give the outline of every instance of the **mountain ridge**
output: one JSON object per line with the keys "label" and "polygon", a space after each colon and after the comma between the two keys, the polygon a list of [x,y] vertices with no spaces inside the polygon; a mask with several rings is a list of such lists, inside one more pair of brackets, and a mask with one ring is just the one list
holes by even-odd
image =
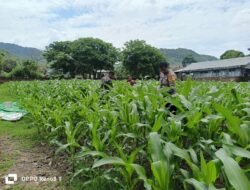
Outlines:
{"label": "mountain ridge", "polygon": [[16,44],[10,43],[8,43],[0,42],[0,50],[4,51],[11,55],[23,60],[28,59],[34,60],[40,63],[46,63],[46,61],[44,57],[43,56],[43,51],[36,48],[28,47],[24,47]]}
{"label": "mountain ridge", "polygon": [[[31,59],[39,62],[40,63],[46,63],[46,59],[43,56],[43,51],[39,49],[31,47],[24,47],[16,44],[10,43],[6,43],[0,42],[0,50],[4,51],[8,53],[12,56],[14,56],[21,59]],[[198,62],[202,61],[206,61],[217,60],[217,58],[213,56],[210,55],[200,54],[192,50],[184,48],[171,49],[163,48],[158,49],[166,56],[171,65],[180,66],[182,65],[182,60],[187,56],[191,55]]]}
{"label": "mountain ridge", "polygon": [[170,49],[165,48],[161,48],[160,50],[167,58],[171,65],[182,65],[182,61],[186,56],[190,56],[191,55],[197,62],[208,61],[216,60],[218,59],[214,56],[202,54],[200,54],[192,50],[184,48]]}

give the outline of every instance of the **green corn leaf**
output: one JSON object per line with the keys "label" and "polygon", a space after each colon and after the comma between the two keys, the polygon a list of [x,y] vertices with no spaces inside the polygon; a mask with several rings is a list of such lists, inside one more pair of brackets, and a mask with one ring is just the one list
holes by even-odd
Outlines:
{"label": "green corn leaf", "polygon": [[244,172],[237,163],[237,162],[230,157],[229,156],[225,151],[224,149],[219,149],[215,154],[222,162],[223,163],[225,172],[229,182],[235,189],[240,190],[245,190],[249,189],[250,185],[250,183]]}
{"label": "green corn leaf", "polygon": [[92,167],[93,169],[101,166],[110,164],[113,165],[121,165],[125,166],[126,164],[121,158],[117,157],[106,157],[108,158],[104,158],[95,162]]}
{"label": "green corn leaf", "polygon": [[209,163],[208,161],[207,168],[207,178],[206,180],[208,184],[213,183],[216,181],[217,177],[217,173],[216,166],[214,161],[210,161]]}
{"label": "green corn leaf", "polygon": [[250,116],[250,108],[245,108],[241,110],[245,112]]}
{"label": "green corn leaf", "polygon": [[189,79],[185,81],[184,86],[182,89],[183,89],[182,92],[182,93],[185,97],[189,97],[188,96],[191,91],[192,83],[191,78],[187,78]]}
{"label": "green corn leaf", "polygon": [[87,150],[88,151],[83,151],[77,154],[76,157],[79,158],[87,156],[91,156],[94,157],[98,156],[103,157],[107,157],[107,155],[105,153],[97,151],[93,151]]}
{"label": "green corn leaf", "polygon": [[64,144],[60,144],[59,148],[56,150],[56,154],[57,154],[68,149],[69,146],[70,148],[71,144],[70,143],[66,144],[62,145]]}
{"label": "green corn leaf", "polygon": [[201,174],[203,177],[204,181],[206,184],[207,185],[214,183],[217,177],[216,167],[214,161],[211,161],[207,163],[206,162],[204,158],[202,151],[200,154],[201,162]]}
{"label": "green corn leaf", "polygon": [[199,123],[202,116],[202,112],[200,111],[196,111],[196,112],[189,115],[188,120],[188,126],[189,128],[193,128]]}
{"label": "green corn leaf", "polygon": [[168,164],[164,163],[166,162],[162,160],[160,161],[158,161],[151,163],[151,169],[157,185],[159,189],[161,189],[168,190],[170,185],[170,173],[171,171]]}
{"label": "green corn leaf", "polygon": [[191,178],[192,179],[188,179],[184,181],[186,182],[193,185],[194,186],[196,190],[208,190],[208,189],[204,183],[200,182],[195,179]]}
{"label": "green corn leaf", "polygon": [[224,149],[233,154],[237,156],[244,157],[250,159],[250,151],[247,150],[237,146],[226,144],[223,146]]}
{"label": "green corn leaf", "polygon": [[128,162],[130,164],[132,164],[134,161],[138,153],[141,149],[142,148],[135,148],[137,149],[133,150],[129,157]]}
{"label": "green corn leaf", "polygon": [[138,138],[138,135],[134,133],[122,133],[115,136],[118,137],[126,137],[134,139],[133,138],[135,139]]}
{"label": "green corn leaf", "polygon": [[[167,100],[168,103],[170,103],[175,106],[182,112],[186,111],[184,110],[182,105],[179,100],[175,97],[168,97]],[[164,107],[166,104],[167,103],[164,103]]]}
{"label": "green corn leaf", "polygon": [[190,174],[187,170],[181,169],[180,170],[181,174],[185,177],[183,178],[190,178]]}
{"label": "green corn leaf", "polygon": [[242,103],[242,99],[238,92],[237,92],[235,88],[231,90],[231,92],[233,96],[238,104]]}
{"label": "green corn leaf", "polygon": [[127,158],[125,153],[123,152],[122,148],[119,144],[115,143],[115,145],[119,153],[120,158],[125,162],[127,162]]}
{"label": "green corn leaf", "polygon": [[168,147],[173,151],[174,155],[175,155],[187,161],[191,162],[190,156],[189,155],[187,151],[183,149],[178,148],[177,146],[172,143],[169,142],[165,144],[165,147]]}
{"label": "green corn leaf", "polygon": [[192,105],[192,103],[187,100],[184,96],[180,95],[177,96],[180,98],[180,102],[184,105],[185,109],[186,107],[189,111],[191,109]]}
{"label": "green corn leaf", "polygon": [[[207,167],[206,162],[203,156],[203,154],[204,153],[200,152],[200,161],[201,169],[201,173],[204,177],[205,178],[209,177],[208,176]],[[204,179],[205,181],[208,179]]]}
{"label": "green corn leaf", "polygon": [[215,108],[217,112],[221,113],[227,120],[229,127],[229,128],[232,132],[237,134],[239,133],[239,129],[241,121],[238,117],[234,116],[230,111],[221,105],[217,104],[214,104],[214,108]]}
{"label": "green corn leaf", "polygon": [[162,113],[160,114],[159,114],[156,120],[152,129],[152,132],[158,132],[161,128],[162,127],[163,113]]}
{"label": "green corn leaf", "polygon": [[189,148],[188,151],[190,155],[190,157],[191,157],[193,162],[196,163],[198,163],[198,161],[196,153],[193,148]]}
{"label": "green corn leaf", "polygon": [[139,179],[143,180],[145,189],[147,190],[151,190],[152,189],[150,184],[148,182],[148,178],[147,180],[145,169],[141,166],[137,164],[131,164],[131,165],[134,169],[139,177]]}
{"label": "green corn leaf", "polygon": [[209,184],[208,189],[209,190],[225,190],[225,188],[220,189],[216,189],[214,185],[213,184]]}
{"label": "green corn leaf", "polygon": [[164,157],[164,155],[162,149],[161,140],[160,135],[155,132],[151,132],[149,136],[150,137],[151,153],[152,151],[151,155],[153,162],[155,162],[163,159]]}

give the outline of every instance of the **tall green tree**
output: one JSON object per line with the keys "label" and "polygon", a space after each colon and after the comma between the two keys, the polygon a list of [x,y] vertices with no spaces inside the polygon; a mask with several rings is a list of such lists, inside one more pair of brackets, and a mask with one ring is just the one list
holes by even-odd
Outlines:
{"label": "tall green tree", "polygon": [[44,56],[51,65],[51,68],[53,68],[56,70],[62,70],[64,74],[69,72],[69,73],[74,76],[76,72],[76,66],[72,57],[71,42],[67,41],[56,41],[58,42],[54,42],[48,46],[46,48],[44,52]]}
{"label": "tall green tree", "polygon": [[16,60],[13,58],[7,58],[3,59],[3,60],[1,64],[1,70],[7,73],[11,72],[17,65],[17,60]]}
{"label": "tall green tree", "polygon": [[0,63],[1,63],[5,55],[4,53],[0,51]]}
{"label": "tall green tree", "polygon": [[11,71],[10,76],[16,78],[16,77],[21,78],[27,78],[31,79],[38,78],[40,74],[39,72],[39,68],[38,63],[32,60],[28,60],[24,61],[19,64]]}
{"label": "tall green tree", "polygon": [[192,55],[189,55],[185,57],[182,62],[183,67],[185,67],[192,63],[196,63],[197,62]]}
{"label": "tall green tree", "polygon": [[95,77],[98,70],[113,70],[114,68],[114,64],[118,61],[119,55],[118,50],[110,43],[104,42],[103,40],[96,38],[81,38],[72,42],[72,56],[75,62],[76,68],[78,74],[93,74]]}
{"label": "tall green tree", "polygon": [[114,65],[114,70],[115,74],[118,79],[122,79],[127,78],[129,74],[128,71],[127,71],[122,63],[119,63]]}
{"label": "tall green tree", "polygon": [[156,48],[151,46],[151,45],[146,44],[146,42],[142,40],[131,40],[133,41],[126,42],[124,48],[122,52],[122,61],[124,66],[128,71],[130,74],[138,78],[146,76],[154,77],[159,74],[159,63],[166,60],[165,56],[157,49]]}
{"label": "tall green tree", "polygon": [[4,53],[0,51],[0,75],[2,71],[2,63],[4,55]]}
{"label": "tall green tree", "polygon": [[240,57],[244,57],[245,56],[244,53],[236,50],[227,50],[227,51],[223,53],[220,57],[220,59],[227,59]]}

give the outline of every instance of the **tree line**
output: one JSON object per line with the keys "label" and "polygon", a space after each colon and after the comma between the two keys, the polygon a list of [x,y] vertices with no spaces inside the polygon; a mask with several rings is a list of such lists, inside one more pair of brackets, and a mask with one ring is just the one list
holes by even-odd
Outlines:
{"label": "tree line", "polygon": [[[142,40],[131,40],[125,43],[122,49],[114,47],[112,44],[97,38],[82,38],[72,41],[56,41],[48,45],[45,50],[43,55],[46,59],[48,63],[47,68],[51,68],[54,74],[63,76],[68,75],[69,78],[73,78],[80,74],[84,78],[88,78],[91,76],[94,78],[99,78],[103,70],[108,70],[115,71],[116,76],[119,78],[123,78],[129,75],[137,78],[141,78],[147,76],[150,78],[156,78],[159,73],[159,63],[167,60],[166,56],[158,49],[148,44]],[[29,60],[20,60],[10,57],[7,53],[0,52],[0,76],[12,78],[35,78],[46,77],[46,68],[39,66],[37,62]],[[234,50],[228,50],[220,56],[221,59],[225,59],[245,56],[242,52]],[[185,67],[192,63],[198,62],[190,54],[182,60],[182,66]]]}
{"label": "tree line", "polygon": [[42,77],[45,70],[45,68],[40,67],[36,61],[30,60],[25,60],[19,59],[15,57],[11,56],[6,52],[0,52],[0,77],[7,78],[24,78],[31,79],[40,78]]}
{"label": "tree line", "polygon": [[125,43],[122,49],[115,48],[112,44],[96,38],[81,38],[74,41],[66,41],[54,42],[47,47],[44,53],[45,57],[49,63],[52,69],[59,70],[65,74],[69,73],[71,78],[77,75],[81,75],[85,78],[91,75],[95,77],[98,76],[98,72],[105,70],[116,70],[118,75],[125,75],[128,73],[133,76],[138,78],[144,76],[155,77],[158,73],[158,66],[161,61],[166,61],[166,58],[157,48],[153,47],[142,40],[132,40]]}
{"label": "tree line", "polygon": [[[105,70],[115,70],[116,75],[121,78],[127,76],[128,74],[138,78],[147,76],[154,79],[159,73],[159,63],[167,60],[166,56],[161,51],[142,40],[132,40],[125,43],[122,49],[115,48],[112,44],[96,38],[81,38],[74,41],[66,41],[54,42],[47,47],[44,53],[45,57],[50,64],[50,67],[58,71],[59,69],[64,74],[69,73],[71,78],[77,75],[81,75],[85,78],[92,75],[94,77],[98,76],[98,71]],[[226,59],[245,56],[242,52],[234,50],[228,50],[220,56],[220,59]],[[192,63],[198,62],[190,54],[182,60],[182,66],[185,67]]]}

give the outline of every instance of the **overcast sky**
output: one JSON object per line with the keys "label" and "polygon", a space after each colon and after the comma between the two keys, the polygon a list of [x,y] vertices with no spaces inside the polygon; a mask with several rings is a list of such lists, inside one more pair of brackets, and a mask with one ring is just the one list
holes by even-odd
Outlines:
{"label": "overcast sky", "polygon": [[15,43],[23,46],[34,47],[43,49],[50,43],[54,41],[65,40],[72,40],[82,37],[96,37],[112,43],[117,47],[121,47],[126,41],[134,39],[142,39],[154,46],[160,48],[179,48],[179,47],[192,49],[200,53],[218,56],[228,49],[236,49],[248,53],[247,48],[250,48],[250,0],[0,0],[0,42],[4,42]]}

